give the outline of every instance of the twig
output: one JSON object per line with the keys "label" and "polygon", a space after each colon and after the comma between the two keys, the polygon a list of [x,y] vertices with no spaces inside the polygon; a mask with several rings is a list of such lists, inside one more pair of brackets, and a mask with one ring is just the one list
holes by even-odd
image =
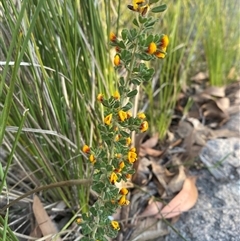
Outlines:
{"label": "twig", "polygon": [[92,181],[89,179],[75,179],[71,180],[63,181],[55,183],[51,183],[51,184],[38,187],[24,194],[11,202],[0,209],[0,213],[2,213],[7,209],[15,204],[19,201],[23,199],[32,194],[42,191],[55,188],[66,186],[79,185],[84,185],[91,184]]}

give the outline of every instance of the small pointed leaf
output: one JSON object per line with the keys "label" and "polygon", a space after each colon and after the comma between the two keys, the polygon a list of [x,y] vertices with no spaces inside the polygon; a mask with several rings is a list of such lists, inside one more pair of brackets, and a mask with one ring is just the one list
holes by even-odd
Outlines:
{"label": "small pointed leaf", "polygon": [[166,10],[167,9],[167,5],[165,4],[162,5],[157,7],[152,8],[151,12],[152,11],[154,13],[162,12]]}

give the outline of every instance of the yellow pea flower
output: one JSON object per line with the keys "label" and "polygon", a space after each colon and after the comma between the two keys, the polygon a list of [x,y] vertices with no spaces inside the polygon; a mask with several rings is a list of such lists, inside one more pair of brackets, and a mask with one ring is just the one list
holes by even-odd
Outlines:
{"label": "yellow pea flower", "polygon": [[120,199],[118,201],[119,205],[124,206],[122,205],[127,205],[131,202],[130,201],[126,199],[126,195],[122,195]]}
{"label": "yellow pea flower", "polygon": [[113,97],[117,100],[121,99],[120,98],[120,95],[118,91],[115,91],[113,95]]}
{"label": "yellow pea flower", "polygon": [[122,160],[119,164],[119,168],[122,169],[125,167],[125,164]]}
{"label": "yellow pea flower", "polygon": [[153,42],[151,42],[148,47],[147,53],[148,52],[150,54],[152,54],[156,52],[157,48],[156,44]]}
{"label": "yellow pea flower", "polygon": [[107,125],[110,125],[112,121],[112,114],[107,115],[104,119],[104,123]]}
{"label": "yellow pea flower", "polygon": [[77,218],[76,221],[77,224],[80,224],[82,222],[81,218]]}
{"label": "yellow pea flower", "polygon": [[127,138],[126,139],[126,145],[129,146],[130,145],[132,141],[130,137],[129,137]]}
{"label": "yellow pea flower", "polygon": [[169,43],[169,39],[167,35],[163,35],[163,36],[160,43],[160,47],[163,48],[167,48],[167,47]]}
{"label": "yellow pea flower", "polygon": [[112,32],[110,32],[110,37],[109,35],[110,41],[115,42],[117,38],[115,34]]}
{"label": "yellow pea flower", "polygon": [[141,125],[140,126],[140,131],[143,132],[147,131],[148,129],[148,122],[147,121],[143,121]]}
{"label": "yellow pea flower", "polygon": [[97,97],[97,100],[100,102],[104,101],[103,100],[104,95],[101,93],[99,93]]}
{"label": "yellow pea flower", "polygon": [[128,116],[126,112],[121,110],[118,112],[119,119],[122,121],[126,120]]}
{"label": "yellow pea flower", "polygon": [[127,195],[128,194],[128,190],[126,188],[122,188],[120,191],[121,194],[123,195]]}
{"label": "yellow pea flower", "polygon": [[126,178],[130,180],[132,177],[132,176],[133,175],[129,174],[124,175],[126,176]]}
{"label": "yellow pea flower", "polygon": [[159,58],[165,58],[166,54],[163,52],[166,52],[166,47],[160,47],[160,50],[156,51],[155,56]]}
{"label": "yellow pea flower", "polygon": [[88,153],[90,152],[90,147],[88,145],[84,145],[82,149],[83,152],[87,154]]}
{"label": "yellow pea flower", "polygon": [[137,159],[137,155],[135,151],[130,150],[128,153],[128,159],[129,163],[134,163]]}
{"label": "yellow pea flower", "polygon": [[96,160],[93,154],[92,153],[89,157],[90,162],[93,164],[97,161]]}
{"label": "yellow pea flower", "polygon": [[117,182],[118,177],[116,173],[114,172],[112,172],[109,178],[111,184],[115,184],[116,180]]}
{"label": "yellow pea flower", "polygon": [[138,113],[137,116],[138,118],[143,120],[144,118],[145,120],[146,116],[145,114],[141,112],[142,113]]}
{"label": "yellow pea flower", "polygon": [[114,58],[114,62],[113,60],[115,66],[119,66],[120,64],[120,57],[117,53]]}
{"label": "yellow pea flower", "polygon": [[111,225],[114,230],[120,230],[120,227],[118,222],[116,221],[111,221]]}
{"label": "yellow pea flower", "polygon": [[115,141],[118,142],[121,136],[122,135],[118,134],[115,136]]}

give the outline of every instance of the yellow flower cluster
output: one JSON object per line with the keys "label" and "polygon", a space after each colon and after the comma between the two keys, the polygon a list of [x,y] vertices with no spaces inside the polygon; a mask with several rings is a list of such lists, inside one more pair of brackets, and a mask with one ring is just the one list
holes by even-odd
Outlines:
{"label": "yellow flower cluster", "polygon": [[128,8],[133,11],[138,12],[143,16],[145,16],[147,13],[149,9],[149,4],[142,5],[146,2],[143,0],[133,0],[132,3],[132,5],[128,5]]}
{"label": "yellow flower cluster", "polygon": [[152,55],[153,53],[156,57],[160,58],[164,58],[166,54],[167,47],[169,43],[169,39],[167,35],[163,35],[160,42],[159,46],[156,46],[158,45],[154,42],[151,42],[148,47],[147,52],[147,53]]}
{"label": "yellow flower cluster", "polygon": [[[119,110],[117,114],[118,116],[118,120],[121,122],[123,122],[128,119],[132,117],[131,113],[130,112],[126,112],[122,110]],[[109,127],[112,123],[113,119],[113,114],[111,113],[104,117],[104,124],[108,125]],[[148,123],[147,121],[143,121],[140,126],[139,128],[141,132],[144,132],[148,130]],[[120,95],[118,91],[115,91],[113,95],[113,98],[116,100],[120,100]],[[144,113],[138,113],[137,116],[138,119],[144,120],[146,117]],[[98,93],[97,100],[100,102],[104,101],[103,100],[103,95],[101,92],[99,95]],[[117,135],[115,139],[115,141],[118,141],[120,137],[120,136]],[[127,145],[130,145],[131,141],[132,140],[127,140]]]}
{"label": "yellow flower cluster", "polygon": [[89,146],[85,144],[82,148],[83,153],[88,154],[89,154],[89,160],[93,165],[96,161],[96,159],[94,155],[95,154],[91,154],[90,155],[91,151],[91,150]]}

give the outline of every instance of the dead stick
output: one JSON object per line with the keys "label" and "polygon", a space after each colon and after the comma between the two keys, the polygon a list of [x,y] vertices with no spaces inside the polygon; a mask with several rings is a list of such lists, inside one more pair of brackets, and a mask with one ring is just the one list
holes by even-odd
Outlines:
{"label": "dead stick", "polygon": [[32,194],[42,191],[50,189],[55,188],[66,186],[79,185],[84,185],[91,184],[92,181],[89,179],[72,179],[74,180],[60,181],[62,182],[52,183],[48,185],[38,187],[24,194],[11,202],[0,209],[0,213],[3,213],[6,209],[10,207],[19,201],[23,199]]}

